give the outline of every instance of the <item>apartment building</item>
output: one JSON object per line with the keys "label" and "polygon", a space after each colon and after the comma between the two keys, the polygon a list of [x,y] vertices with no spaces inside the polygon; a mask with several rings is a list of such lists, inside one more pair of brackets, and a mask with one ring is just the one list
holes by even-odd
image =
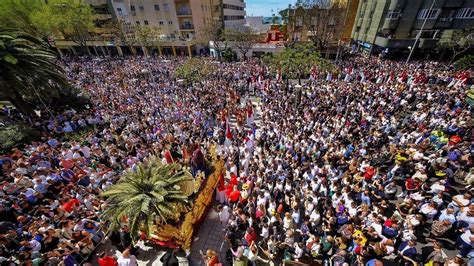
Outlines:
{"label": "apartment building", "polygon": [[464,29],[469,29],[474,27],[474,0],[360,0],[356,17],[352,33],[352,39],[359,44],[360,47],[369,53],[382,50],[386,52],[407,52],[414,44],[416,37],[421,30],[419,42],[417,46],[422,51],[430,52],[437,47],[437,44],[440,39],[450,35],[454,31]]}
{"label": "apartment building", "polygon": [[[315,25],[325,19],[330,20],[325,25],[326,34],[332,33],[329,46],[335,46],[338,44],[349,44],[359,1],[360,0],[332,0],[325,6],[320,7],[316,5],[312,8],[294,7],[284,10],[287,12],[288,20],[288,37],[289,41],[311,41],[311,37],[319,31]],[[323,16],[321,18],[317,16]]]}
{"label": "apartment building", "polygon": [[111,0],[112,6],[117,18],[139,25],[154,27],[158,28],[164,37],[170,39],[192,40],[200,36],[200,31],[208,21],[215,19],[220,19],[219,9],[220,7],[220,0]]}
{"label": "apartment building", "polygon": [[246,3],[242,0],[222,0],[222,17],[225,28],[238,28],[244,26],[246,22],[245,18],[246,14],[245,7],[246,9]]}
{"label": "apartment building", "polygon": [[[106,38],[99,38],[96,34],[95,39],[88,41],[89,46],[97,50],[96,54],[101,54],[101,50],[106,50],[108,54],[121,54],[128,53],[149,55],[154,54],[181,55],[189,56],[204,53],[206,49],[198,42],[204,39],[202,31],[206,24],[212,21],[219,21],[223,27],[237,27],[245,24],[245,2],[241,0],[84,0],[92,6],[97,17],[96,24],[105,25],[112,20],[124,21],[132,25],[151,27],[157,30],[160,34],[161,41],[153,47],[147,47],[140,45],[129,47],[116,38],[111,37],[106,41],[107,31],[105,27],[101,36]],[[73,42],[64,40],[55,42],[59,49],[68,49],[75,53],[78,47]]]}

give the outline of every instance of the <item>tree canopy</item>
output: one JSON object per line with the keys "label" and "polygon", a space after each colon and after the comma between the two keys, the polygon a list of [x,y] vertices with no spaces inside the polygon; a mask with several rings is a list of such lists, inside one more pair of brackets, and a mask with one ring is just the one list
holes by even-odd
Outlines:
{"label": "tree canopy", "polygon": [[292,24],[297,27],[302,27],[304,31],[307,31],[308,39],[312,41],[319,50],[326,48],[333,43],[337,42],[340,37],[343,30],[345,17],[344,15],[346,10],[339,2],[328,0],[298,0],[292,10],[290,9],[288,20]]}
{"label": "tree canopy", "polygon": [[19,29],[32,35],[40,37],[46,40],[51,36],[62,37],[66,39],[72,40],[82,46],[86,49],[86,40],[90,37],[89,34],[95,29],[93,10],[90,5],[83,1],[77,0],[50,0],[46,1],[32,0],[10,0],[8,1],[0,1],[0,26],[15,28]]}
{"label": "tree canopy", "polygon": [[263,56],[263,62],[271,67],[274,72],[281,68],[282,74],[288,78],[295,79],[304,76],[309,76],[313,67],[318,67],[319,70],[328,70],[333,68],[330,62],[320,57],[320,55],[313,43],[296,43],[296,44],[288,46],[281,52],[276,54],[271,54]]}
{"label": "tree canopy", "polygon": [[94,17],[92,9],[90,5],[82,1],[72,0],[48,0],[48,3],[41,6],[42,7],[32,14],[32,21],[41,28],[52,35],[60,35],[66,39],[71,40],[83,47],[90,54],[89,50],[86,43],[90,36],[90,32],[92,32],[94,28]]}
{"label": "tree canopy", "polygon": [[474,47],[474,29],[465,29],[463,30],[446,30],[440,39],[439,44],[440,48],[447,49],[451,50],[453,54],[450,62],[453,62],[457,57],[466,52],[470,49]]}
{"label": "tree canopy", "polygon": [[257,34],[249,27],[244,26],[238,28],[225,30],[226,39],[232,42],[233,46],[241,53],[244,59],[248,58],[247,57],[246,55],[248,52],[252,47],[257,40]]}
{"label": "tree canopy", "polygon": [[205,45],[209,45],[209,41],[214,43],[214,48],[217,52],[217,56],[220,60],[221,52],[226,50],[228,45],[228,36],[225,29],[223,27],[222,23],[218,21],[212,21],[207,23],[200,29],[201,33],[201,38],[200,42]]}
{"label": "tree canopy", "polygon": [[473,68],[474,68],[474,55],[465,55],[455,62],[454,65],[457,70],[469,70]]}
{"label": "tree canopy", "polygon": [[31,0],[9,0],[7,1],[0,1],[0,27],[6,27],[20,29],[24,32],[35,36],[44,37],[48,35],[45,29],[33,22],[33,18],[38,11],[43,7],[45,1]]}
{"label": "tree canopy", "polygon": [[176,68],[175,73],[175,78],[184,80],[185,84],[190,84],[195,82],[199,82],[206,79],[216,71],[216,67],[214,63],[208,59],[202,58],[198,58],[194,57],[189,59],[184,63]]}

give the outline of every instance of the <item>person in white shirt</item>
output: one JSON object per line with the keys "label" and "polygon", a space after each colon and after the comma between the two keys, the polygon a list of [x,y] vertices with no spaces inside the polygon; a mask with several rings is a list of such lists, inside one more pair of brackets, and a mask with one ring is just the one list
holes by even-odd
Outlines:
{"label": "person in white shirt", "polygon": [[294,246],[295,249],[293,257],[295,260],[299,260],[303,255],[304,251],[304,243],[302,242],[297,242],[299,243],[295,243]]}
{"label": "person in white shirt", "polygon": [[466,257],[471,251],[474,244],[474,225],[472,225],[468,228],[464,229],[464,233],[459,236],[456,243],[458,246],[460,250],[460,254],[462,257]]}
{"label": "person in white shirt", "polygon": [[466,192],[464,195],[460,194],[461,195],[457,195],[452,198],[452,202],[447,206],[454,208],[456,212],[462,208],[463,208],[469,205],[471,201],[472,195],[470,192]]}
{"label": "person in white shirt", "polygon": [[466,222],[470,226],[474,225],[474,204],[470,204],[469,207],[470,208],[464,208],[464,210],[463,211],[458,213],[457,220],[457,221],[461,222]]}
{"label": "person in white shirt", "polygon": [[129,249],[125,249],[127,250],[124,250],[120,257],[117,261],[118,266],[138,266],[137,261],[135,256],[130,254],[130,250]]}

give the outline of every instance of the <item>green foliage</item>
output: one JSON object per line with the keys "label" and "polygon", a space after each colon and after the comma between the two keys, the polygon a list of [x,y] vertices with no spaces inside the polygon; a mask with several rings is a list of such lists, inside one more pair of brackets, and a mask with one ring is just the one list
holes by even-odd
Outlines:
{"label": "green foliage", "polygon": [[235,52],[232,49],[228,48],[222,52],[222,59],[223,57],[224,61],[229,62],[233,61],[237,56]]}
{"label": "green foliage", "polygon": [[38,11],[44,5],[44,1],[34,0],[4,0],[0,2],[0,27],[5,27],[21,29],[26,32],[32,35],[42,37],[47,34],[32,21],[32,15]]}
{"label": "green foliage", "polygon": [[69,86],[62,68],[56,64],[57,55],[44,41],[29,34],[9,29],[0,28],[0,96],[8,100],[21,112],[27,115],[33,114],[33,109],[32,102],[37,102],[45,105],[54,101],[60,98],[62,89]]}
{"label": "green foliage", "polygon": [[319,70],[329,70],[334,68],[330,62],[320,57],[320,55],[313,43],[297,43],[292,46],[286,47],[281,53],[265,55],[262,59],[264,63],[271,67],[272,71],[276,72],[280,67],[285,77],[292,79],[310,75],[312,66],[317,66]]}
{"label": "green foliage", "polygon": [[455,62],[454,65],[457,70],[468,70],[474,68],[474,55],[468,55],[464,56]]}
{"label": "green foliage", "polygon": [[103,214],[102,218],[110,223],[109,231],[119,230],[122,222],[125,220],[129,228],[132,239],[136,242],[140,236],[140,231],[149,237],[153,224],[164,224],[170,221],[176,221],[180,218],[181,211],[185,209],[187,204],[187,198],[181,190],[180,184],[193,178],[189,172],[184,169],[178,164],[162,164],[158,158],[153,157],[148,159],[145,163],[138,165],[135,172],[129,171],[124,174],[119,182],[108,189],[101,195],[107,199],[107,207]]}
{"label": "green foliage", "polygon": [[199,82],[206,79],[216,71],[216,67],[211,61],[204,58],[195,58],[197,57],[189,59],[184,63],[176,68],[174,74],[175,78],[184,80],[185,84],[191,84],[195,82]]}
{"label": "green foliage", "polygon": [[0,127],[0,154],[5,154],[11,151],[12,148],[19,148],[25,143],[27,143],[40,138],[40,133],[36,130],[25,123],[19,122],[14,124]]}
{"label": "green foliage", "polygon": [[66,39],[72,40],[77,43],[85,47],[87,38],[89,37],[89,32],[93,31],[94,27],[94,18],[93,11],[90,5],[83,1],[77,0],[48,0],[47,4],[43,4],[40,8],[31,14],[31,21],[40,28],[49,33],[55,35],[61,35]]}
{"label": "green foliage", "polygon": [[201,33],[201,38],[200,42],[205,45],[208,45],[210,41],[214,42],[215,43],[220,43],[224,41],[225,41],[225,31],[223,28],[223,24],[218,21],[212,21],[207,23],[200,29]]}
{"label": "green foliage", "polygon": [[0,27],[6,27],[19,29],[32,35],[45,39],[52,35],[72,40],[82,45],[85,45],[85,39],[94,28],[94,16],[92,8],[85,1],[77,0],[50,0],[46,1],[40,0],[5,0],[0,2]]}
{"label": "green foliage", "polygon": [[438,46],[443,49],[447,49],[452,50],[453,54],[450,62],[454,61],[459,55],[471,49],[474,45],[474,29],[464,29],[462,30],[448,30],[444,31],[438,43]]}
{"label": "green foliage", "polygon": [[238,49],[238,50],[242,55],[244,59],[247,59],[246,55],[248,52],[252,47],[257,40],[257,34],[249,27],[244,26],[242,27],[233,29],[229,29],[225,31],[226,37],[228,40],[233,42],[233,46]]}
{"label": "green foliage", "polygon": [[161,34],[158,28],[154,27],[135,25],[134,28],[134,40],[136,44],[147,46],[159,46],[162,40],[161,40],[160,36]]}

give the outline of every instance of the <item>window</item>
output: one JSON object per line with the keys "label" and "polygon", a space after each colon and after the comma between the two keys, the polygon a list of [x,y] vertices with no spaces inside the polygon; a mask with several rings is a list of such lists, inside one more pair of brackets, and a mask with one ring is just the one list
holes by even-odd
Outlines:
{"label": "window", "polygon": [[136,24],[139,25],[140,25],[140,21],[136,21]]}
{"label": "window", "polygon": [[465,19],[474,18],[474,9],[472,8],[460,8],[457,13],[456,18],[463,19]]}
{"label": "window", "polygon": [[175,38],[176,38],[174,33],[172,33],[171,35],[170,33],[170,38],[174,39]]}
{"label": "window", "polygon": [[149,24],[148,20],[144,20],[144,24],[146,25],[150,25]]}
{"label": "window", "polygon": [[135,11],[135,6],[133,5],[131,5],[130,8],[131,11]]}
{"label": "window", "polygon": [[159,23],[159,25],[163,25],[164,24],[163,20],[160,20]]}
{"label": "window", "polygon": [[123,12],[121,8],[117,8],[117,13],[118,11],[119,16],[123,16]]}
{"label": "window", "polygon": [[169,5],[166,3],[164,3],[163,6],[164,11],[168,12],[169,10]]}
{"label": "window", "polygon": [[394,20],[399,19],[401,15],[401,11],[399,10],[389,10],[387,15],[387,19]]}
{"label": "window", "polygon": [[172,25],[173,23],[170,19],[168,22],[169,25]]}
{"label": "window", "polygon": [[142,11],[144,11],[144,7],[143,6],[139,6],[139,10]]}
{"label": "window", "polygon": [[154,9],[155,11],[159,11],[160,9],[159,5],[157,3],[155,6],[154,4]]}
{"label": "window", "polygon": [[244,16],[224,16],[224,20],[243,20],[244,18]]}
{"label": "window", "polygon": [[441,10],[439,9],[420,9],[418,13],[417,19],[436,19],[440,13]]}
{"label": "window", "polygon": [[302,27],[303,23],[303,19],[301,17],[297,17],[296,22],[296,27]]}
{"label": "window", "polygon": [[233,5],[227,4],[223,4],[223,8],[225,9],[238,10],[244,10],[243,7]]}

